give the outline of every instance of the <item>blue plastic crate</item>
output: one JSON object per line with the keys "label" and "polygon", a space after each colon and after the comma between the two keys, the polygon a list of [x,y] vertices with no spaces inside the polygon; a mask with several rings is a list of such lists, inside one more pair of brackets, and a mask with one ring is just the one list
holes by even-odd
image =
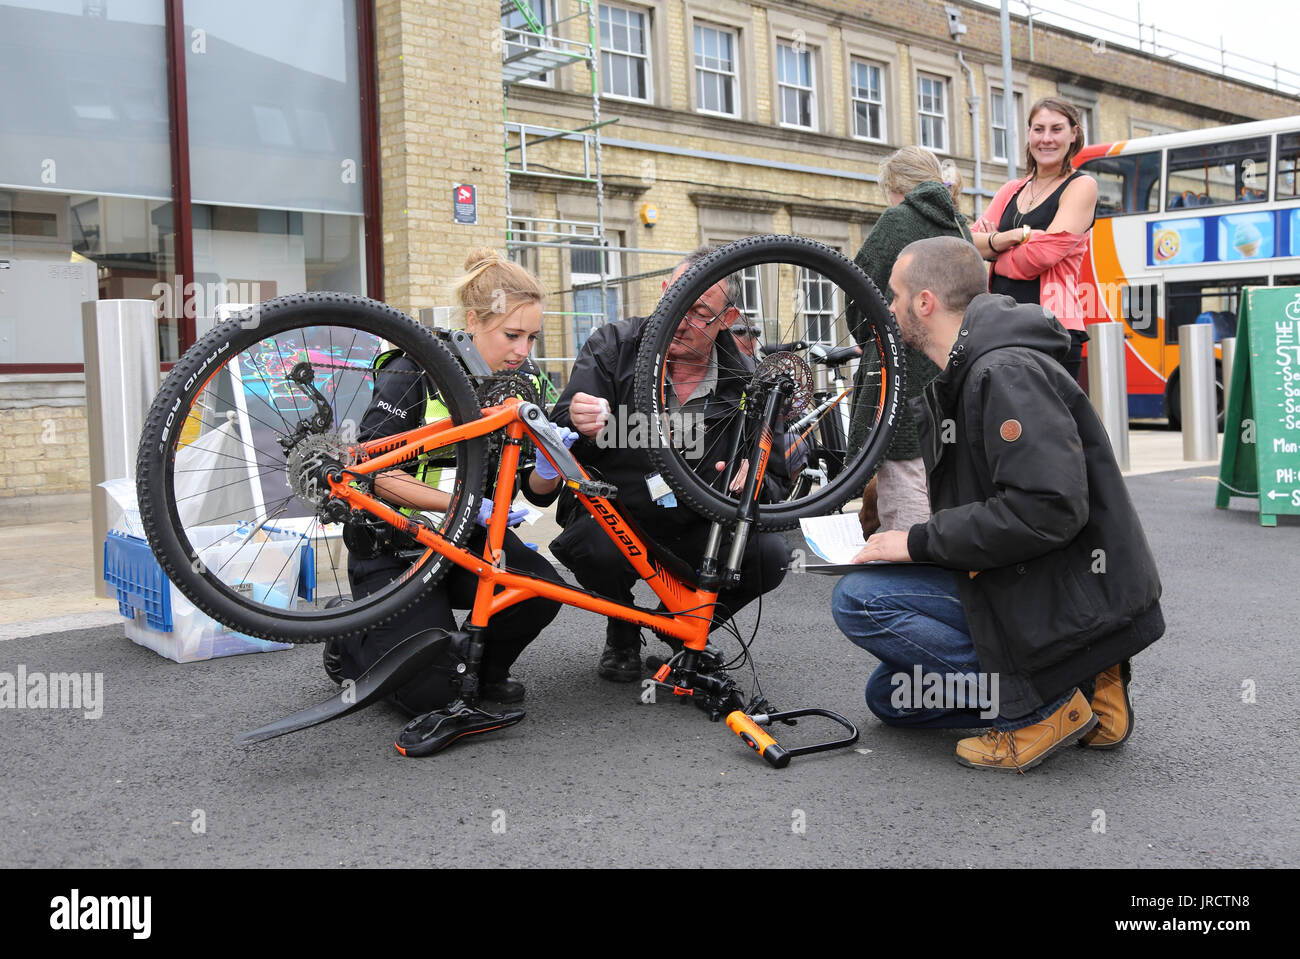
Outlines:
{"label": "blue plastic crate", "polygon": [[[120,615],[133,620],[136,610],[143,611],[148,627],[169,633],[173,628],[171,601],[171,585],[145,540],[115,531],[109,531],[104,546],[104,580],[117,591]],[[316,569],[314,551],[310,545],[304,542],[301,549],[297,592],[299,597],[309,602],[315,597]],[[271,533],[282,531],[266,527]]]}
{"label": "blue plastic crate", "polygon": [[170,584],[145,540],[114,531],[109,531],[104,546],[104,580],[116,589],[120,614],[129,619],[134,618],[134,610],[139,609],[145,614],[147,626],[168,633],[173,627],[170,598]]}

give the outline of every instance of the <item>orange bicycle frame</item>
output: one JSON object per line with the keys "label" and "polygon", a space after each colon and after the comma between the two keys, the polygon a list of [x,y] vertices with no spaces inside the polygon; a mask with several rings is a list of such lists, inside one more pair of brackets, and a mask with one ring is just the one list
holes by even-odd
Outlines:
{"label": "orange bicycle frame", "polygon": [[[504,569],[503,547],[521,447],[515,441],[503,444],[495,488],[494,504],[482,556],[454,545],[439,534],[353,486],[357,476],[375,475],[410,461],[414,456],[503,429],[510,440],[518,441],[533,433],[518,412],[521,401],[513,397],[500,406],[484,409],[482,418],[456,427],[448,418],[412,430],[357,445],[353,451],[359,461],[348,468],[342,478],[329,480],[332,494],[354,509],[370,513],[417,540],[428,551],[405,575],[414,575],[433,552],[474,573],[479,581],[469,624],[484,628],[492,616],[520,602],[540,597],[647,627],[683,641],[688,649],[704,650],[718,592],[697,589],[677,577],[657,561],[645,542],[623,519],[608,498],[584,494],[568,484],[583,505],[663,603],[666,612],[654,612],[630,606],[576,588]],[[577,464],[584,480],[591,477]],[[546,455],[539,443],[539,455]]]}

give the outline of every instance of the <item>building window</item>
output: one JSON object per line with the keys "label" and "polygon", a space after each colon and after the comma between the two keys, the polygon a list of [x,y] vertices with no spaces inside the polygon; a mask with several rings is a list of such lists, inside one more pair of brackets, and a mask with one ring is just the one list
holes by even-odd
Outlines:
{"label": "building window", "polygon": [[[620,254],[616,251],[601,250],[595,240],[574,239],[570,252],[570,284],[573,289],[572,348],[574,357],[595,327],[617,321],[620,316],[620,288],[616,280],[621,274]],[[602,275],[607,279],[603,297],[600,284]],[[619,243],[618,236],[613,236],[613,243]]]}
{"label": "building window", "polygon": [[1083,145],[1094,143],[1093,132],[1096,126],[1093,116],[1093,108],[1089,107],[1079,107],[1080,121],[1080,126],[1083,137]]}
{"label": "building window", "polygon": [[732,31],[699,24],[694,27],[694,53],[696,73],[697,107],[699,111],[733,116],[737,115],[736,98],[737,77],[736,72],[736,34]]}
{"label": "building window", "polygon": [[884,95],[884,68],[878,65],[853,59],[851,66],[851,96],[853,115],[853,135],[859,138],[884,142],[886,138]]}
{"label": "building window", "polygon": [[992,133],[992,159],[1006,162],[1008,158],[1008,119],[1017,132],[1017,148],[1022,148],[1024,144],[1023,125],[1020,121],[1023,110],[1023,98],[1018,92],[1013,97],[1013,116],[1007,118],[1005,97],[1003,91],[994,88],[990,96],[990,121]]}
{"label": "building window", "polygon": [[780,121],[783,125],[815,129],[815,90],[813,80],[811,51],[801,46],[797,50],[795,45],[777,42],[778,68],[778,92],[780,103]]}
{"label": "building window", "polygon": [[746,318],[748,323],[753,326],[762,327],[764,313],[762,302],[762,293],[759,266],[755,265],[743,269],[739,275],[741,286],[741,303],[737,305],[739,310]]}
{"label": "building window", "polygon": [[615,6],[602,4],[599,9],[602,92],[608,95],[646,101],[650,99],[649,19],[646,13]]}
{"label": "building window", "polygon": [[800,278],[806,342],[832,345],[836,344],[837,290],[836,285],[815,271],[800,269]]}
{"label": "building window", "polygon": [[920,145],[937,152],[947,152],[949,148],[948,139],[947,86],[945,78],[923,75],[918,75],[917,95]]}

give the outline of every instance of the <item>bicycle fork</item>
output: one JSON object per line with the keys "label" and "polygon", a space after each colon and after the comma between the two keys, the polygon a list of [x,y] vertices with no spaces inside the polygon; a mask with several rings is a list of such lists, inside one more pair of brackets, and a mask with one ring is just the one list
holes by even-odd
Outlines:
{"label": "bicycle fork", "polygon": [[[730,676],[718,675],[718,662],[706,652],[688,647],[677,657],[674,665],[666,664],[655,674],[655,680],[678,696],[688,696],[715,721],[725,717],[727,726],[774,768],[785,768],[794,757],[849,746],[856,742],[860,732],[850,720],[829,710],[814,707],[778,712],[761,696],[746,704],[738,686]],[[714,592],[722,585],[740,581],[742,562],[748,537],[756,518],[759,493],[772,448],[776,425],[783,403],[793,391],[793,384],[784,377],[767,390],[761,423],[737,509],[733,535],[725,567],[717,566],[724,525],[715,521],[711,526],[701,567],[700,588]],[[763,728],[777,722],[793,726],[799,717],[822,716],[840,725],[848,735],[839,738],[797,747],[783,747]],[[730,488],[745,429],[741,428],[733,441],[723,488]],[[678,682],[666,682],[672,675]]]}

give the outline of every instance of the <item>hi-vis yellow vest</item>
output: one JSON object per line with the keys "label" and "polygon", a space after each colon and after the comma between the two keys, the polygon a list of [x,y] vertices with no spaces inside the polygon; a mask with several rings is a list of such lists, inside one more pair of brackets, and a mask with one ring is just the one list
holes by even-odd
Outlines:
{"label": "hi-vis yellow vest", "polygon": [[[435,488],[451,494],[455,470],[435,465],[426,460],[420,463],[415,474],[416,478]],[[429,390],[430,383],[425,382],[426,401],[423,422],[426,425],[449,416],[449,411],[438,393]],[[377,372],[394,359],[404,354],[399,348],[380,354],[374,361],[373,368]],[[536,374],[527,374],[532,380],[539,396],[546,397],[549,383],[541,373]],[[415,511],[403,508],[401,512],[409,514]],[[445,478],[448,488],[441,486]],[[489,475],[489,479],[495,478]]]}

